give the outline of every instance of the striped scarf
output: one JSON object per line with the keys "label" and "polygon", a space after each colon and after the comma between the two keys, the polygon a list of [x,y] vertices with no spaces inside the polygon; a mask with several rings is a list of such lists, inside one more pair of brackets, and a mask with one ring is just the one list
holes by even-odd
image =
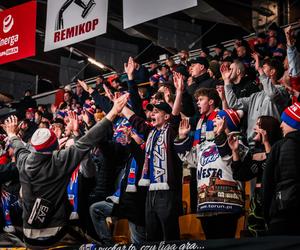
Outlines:
{"label": "striped scarf", "polygon": [[149,190],[169,190],[168,180],[167,157],[167,133],[169,126],[168,122],[163,128],[159,130],[155,128],[151,131],[148,137],[146,144],[145,160],[142,173],[142,177],[137,185],[141,186],[149,186]]}
{"label": "striped scarf", "polygon": [[193,147],[194,147],[199,144],[200,144],[206,140],[213,140],[214,138],[214,134],[213,130],[214,126],[213,121],[215,118],[219,110],[214,110],[206,119],[205,115],[202,115],[197,124],[197,126],[196,130],[194,134]]}

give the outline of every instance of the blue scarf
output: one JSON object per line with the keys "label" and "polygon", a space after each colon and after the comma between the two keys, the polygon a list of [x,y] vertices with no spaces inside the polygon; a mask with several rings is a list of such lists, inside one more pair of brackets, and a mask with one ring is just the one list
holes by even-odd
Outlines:
{"label": "blue scarf", "polygon": [[72,208],[72,212],[70,216],[70,220],[72,220],[79,219],[78,210],[78,176],[79,172],[80,164],[79,164],[72,174],[70,181],[67,188],[68,198],[71,205],[73,209]]}
{"label": "blue scarf", "polygon": [[138,184],[140,186],[149,186],[149,190],[169,190],[168,180],[167,147],[167,133],[169,126],[168,122],[160,131],[155,128],[151,131],[149,135],[146,143],[145,162],[143,167],[142,176]]}
{"label": "blue scarf", "polygon": [[127,183],[126,190],[124,191],[129,192],[137,192],[136,181],[136,177],[138,169],[138,166],[135,159],[133,157],[130,162],[130,168],[129,173],[127,179]]}

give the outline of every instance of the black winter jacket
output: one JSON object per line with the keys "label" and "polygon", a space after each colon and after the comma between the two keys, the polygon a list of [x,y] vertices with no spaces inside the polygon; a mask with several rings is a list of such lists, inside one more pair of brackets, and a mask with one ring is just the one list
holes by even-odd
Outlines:
{"label": "black winter jacket", "polygon": [[[128,161],[126,165],[125,174],[121,184],[121,192],[119,204],[114,206],[113,214],[121,219],[124,218],[137,225],[141,226],[145,226],[145,208],[146,198],[148,187],[142,187],[138,186],[138,181],[140,180],[143,168],[143,165],[145,157],[145,152],[133,140],[128,146],[131,152],[131,156]],[[137,192],[126,192],[127,182],[127,177],[129,174],[132,157],[135,159],[138,166],[138,170],[136,174],[136,182]]]}
{"label": "black winter jacket", "polygon": [[[69,212],[68,208],[69,202],[67,196],[66,189],[72,173],[87,153],[96,145],[106,138],[106,132],[113,125],[110,121],[104,118],[101,122],[98,123],[73,145],[66,149],[54,151],[52,155],[46,155],[31,151],[28,144],[25,147],[18,137],[11,137],[12,146],[15,150],[15,154],[20,181],[22,188],[23,212],[23,226],[25,238],[33,239],[39,237],[53,237],[58,233],[60,228],[66,225],[69,217]],[[53,206],[54,210],[45,226],[41,228],[32,225],[28,223],[29,218],[36,198],[42,198],[51,202]],[[44,218],[42,213],[38,218]]]}
{"label": "black winter jacket", "polygon": [[300,148],[300,131],[288,133],[285,138],[274,144],[267,161],[263,179],[264,203],[264,211],[266,220],[270,223],[275,223],[287,221],[300,221],[300,160],[299,156]]}

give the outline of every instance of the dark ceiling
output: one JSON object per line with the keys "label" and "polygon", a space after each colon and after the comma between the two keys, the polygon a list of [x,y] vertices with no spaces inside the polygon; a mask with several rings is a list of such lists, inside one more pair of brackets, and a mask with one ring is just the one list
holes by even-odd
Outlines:
{"label": "dark ceiling", "polygon": [[[170,15],[167,17],[176,20],[180,20],[191,23],[195,23],[201,26],[203,34],[213,28],[205,37],[202,41],[202,46],[205,46],[233,38],[237,36],[245,35],[252,30],[251,25],[251,9],[247,0],[240,1],[226,0],[206,0],[206,3],[202,1],[204,5],[208,3],[216,13],[221,13],[224,18],[220,21],[216,15],[215,21],[211,20],[213,16],[209,18],[199,14],[204,9],[195,9],[188,12],[182,11]],[[158,30],[157,19],[125,30],[122,29],[122,0],[110,0],[109,5],[108,22],[107,33],[103,37],[124,42],[133,44],[138,46],[139,53],[144,51],[139,58],[141,61],[146,62],[150,60],[157,59],[159,55],[167,53],[168,54],[176,53],[177,50],[182,48],[164,48],[156,46],[158,37]],[[70,57],[75,60],[81,60],[86,59],[70,53],[66,48],[57,49],[49,52],[44,52],[44,35],[46,19],[46,10],[47,4],[46,0],[38,0],[37,17],[36,56],[6,64],[1,66],[1,69],[35,75],[37,75],[41,78],[48,79],[58,87],[58,78],[60,66],[60,57]],[[90,39],[71,46],[94,58],[95,54],[95,39]],[[5,9],[27,2],[29,0],[0,0],[0,8]],[[91,65],[85,69],[84,76],[86,78],[94,76],[100,73],[105,73],[105,71],[99,73],[99,69]],[[226,18],[228,19],[228,23],[232,22],[239,26],[224,24]],[[217,22],[218,26],[213,27]],[[132,33],[139,34],[133,36]],[[149,46],[152,41],[154,43]],[[198,48],[196,43],[195,48]]]}

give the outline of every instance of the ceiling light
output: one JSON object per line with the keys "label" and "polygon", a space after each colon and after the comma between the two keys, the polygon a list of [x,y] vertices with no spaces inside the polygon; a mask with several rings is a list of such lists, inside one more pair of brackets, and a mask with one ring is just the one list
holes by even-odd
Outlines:
{"label": "ceiling light", "polygon": [[107,67],[103,64],[91,58],[88,58],[88,60],[91,64],[95,65],[100,68],[103,69]]}

